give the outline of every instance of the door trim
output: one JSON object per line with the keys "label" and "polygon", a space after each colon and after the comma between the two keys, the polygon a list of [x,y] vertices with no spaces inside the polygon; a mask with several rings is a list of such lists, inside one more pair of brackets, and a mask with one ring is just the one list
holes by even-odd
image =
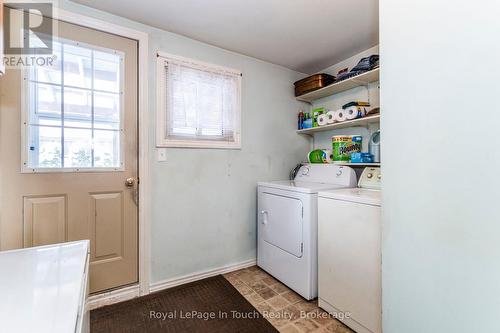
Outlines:
{"label": "door trim", "polygon": [[88,297],[87,306],[88,310],[92,310],[101,307],[129,300],[140,296],[140,290],[139,285],[135,285],[122,287],[90,296]]}
{"label": "door trim", "polygon": [[[150,185],[149,160],[151,156],[149,142],[149,108],[148,97],[149,91],[148,84],[149,70],[148,66],[149,58],[149,52],[148,43],[149,35],[145,32],[106,22],[101,20],[58,8],[55,10],[54,18],[62,21],[136,40],[138,43],[138,119],[139,143],[138,147],[139,175],[139,208],[138,228],[139,232],[138,239],[139,244],[138,251],[139,265],[138,269],[139,277],[139,281],[138,285],[139,291],[138,296],[145,295],[150,293]],[[110,294],[105,292],[103,294],[95,295],[95,298],[106,298]],[[117,289],[131,289],[130,285]]]}

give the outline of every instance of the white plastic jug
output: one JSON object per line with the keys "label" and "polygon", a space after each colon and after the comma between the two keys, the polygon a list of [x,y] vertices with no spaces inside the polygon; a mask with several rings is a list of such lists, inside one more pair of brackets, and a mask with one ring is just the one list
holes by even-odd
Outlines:
{"label": "white plastic jug", "polygon": [[369,153],[373,155],[373,161],[376,163],[380,163],[380,129],[372,134],[369,144]]}

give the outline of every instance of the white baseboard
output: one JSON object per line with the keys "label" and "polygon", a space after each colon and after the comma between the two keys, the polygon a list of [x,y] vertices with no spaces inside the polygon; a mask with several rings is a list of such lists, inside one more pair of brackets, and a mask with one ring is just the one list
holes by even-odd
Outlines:
{"label": "white baseboard", "polygon": [[93,295],[88,298],[87,305],[88,309],[90,310],[120,302],[126,301],[139,296],[139,285],[133,285],[103,293],[95,295]]}
{"label": "white baseboard", "polygon": [[159,281],[154,283],[150,284],[150,293],[174,287],[180,285],[192,282],[206,278],[215,276],[221,274],[229,273],[230,272],[249,267],[256,265],[256,259],[253,259],[234,264],[228,265],[213,269],[195,273],[176,278]]}
{"label": "white baseboard", "polygon": [[[180,285],[210,277],[231,272],[256,265],[256,259],[249,260],[234,264],[228,265],[213,269],[195,273],[176,278],[161,281],[150,284],[150,293],[174,287]],[[117,303],[139,297],[140,294],[139,285],[134,285],[95,295],[88,297],[87,306],[89,310],[95,309],[100,307]]]}

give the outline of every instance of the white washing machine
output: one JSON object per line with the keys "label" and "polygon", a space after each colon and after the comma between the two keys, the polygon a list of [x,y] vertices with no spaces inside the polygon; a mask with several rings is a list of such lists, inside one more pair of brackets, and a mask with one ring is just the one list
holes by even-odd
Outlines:
{"label": "white washing machine", "polygon": [[361,175],[359,182],[359,188],[328,191],[321,191],[318,195],[318,252],[318,277],[319,281],[318,292],[319,306],[340,319],[339,313],[350,314],[340,321],[359,333],[382,333],[381,314],[381,194],[380,189],[381,179],[380,168],[366,168]]}
{"label": "white washing machine", "polygon": [[308,164],[301,167],[293,181],[258,182],[258,254],[257,265],[308,300],[317,297],[317,192],[323,190],[345,188],[356,186],[356,174],[352,168],[330,164]]}

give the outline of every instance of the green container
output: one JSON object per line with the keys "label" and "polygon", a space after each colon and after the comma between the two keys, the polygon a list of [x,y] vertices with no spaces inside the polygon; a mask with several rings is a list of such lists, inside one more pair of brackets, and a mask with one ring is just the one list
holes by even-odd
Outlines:
{"label": "green container", "polygon": [[332,152],[334,162],[350,162],[351,154],[357,152],[361,152],[362,146],[362,136],[356,135],[346,135],[342,136],[332,136],[332,145],[333,149]]}
{"label": "green container", "polygon": [[309,163],[321,163],[319,164],[327,163],[331,163],[331,151],[327,150],[325,150],[317,149],[317,150],[310,151],[308,155],[308,159]]}

